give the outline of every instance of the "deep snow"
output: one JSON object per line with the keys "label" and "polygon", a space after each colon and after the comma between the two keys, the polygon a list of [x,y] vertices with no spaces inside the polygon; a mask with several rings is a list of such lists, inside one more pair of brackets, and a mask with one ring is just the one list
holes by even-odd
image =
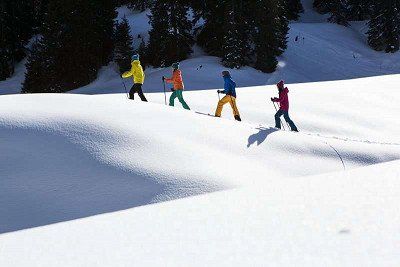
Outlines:
{"label": "deep snow", "polygon": [[381,266],[394,267],[399,265],[400,257],[398,250],[400,239],[398,228],[399,208],[400,171],[398,161],[350,171],[318,176],[276,180],[272,183],[244,189],[227,191],[122,211],[15,233],[0,235],[0,266],[201,266]]}
{"label": "deep snow", "polygon": [[[267,99],[276,92],[272,87],[244,88],[238,90],[239,99],[238,104],[244,121],[240,123],[234,121],[228,107],[223,111],[223,118],[219,119],[199,114],[213,112],[217,101],[217,96],[210,91],[185,92],[185,98],[194,111],[185,111],[178,104],[175,108],[162,105],[165,97],[162,93],[148,94],[150,103],[129,100],[122,94],[90,96],[72,94],[3,96],[0,100],[0,133],[2,138],[0,168],[2,175],[0,190],[0,211],[4,216],[0,223],[0,232],[7,232],[114,211],[190,196],[234,188],[264,185],[285,178],[305,176],[345,170],[400,159],[399,123],[396,116],[400,111],[397,105],[400,95],[397,89],[388,90],[384,84],[399,80],[397,76],[378,78],[370,78],[351,81],[326,83],[324,90],[320,90],[320,84],[300,84],[292,89],[292,116],[301,131],[299,134],[272,129],[274,109]],[[371,105],[369,99],[382,90],[387,92]],[[330,101],[350,88],[346,98]],[[359,95],[358,102],[353,101]]]}

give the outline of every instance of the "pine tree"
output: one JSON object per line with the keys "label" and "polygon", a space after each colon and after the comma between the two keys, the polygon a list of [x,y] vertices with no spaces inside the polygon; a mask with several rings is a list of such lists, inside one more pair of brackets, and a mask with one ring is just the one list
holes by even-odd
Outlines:
{"label": "pine tree", "polygon": [[251,52],[251,42],[249,22],[245,15],[244,11],[246,7],[242,0],[232,0],[228,3],[226,3],[225,21],[224,25],[225,33],[223,41],[222,62],[224,66],[231,68],[239,68],[249,63],[249,60]]}
{"label": "pine tree", "polygon": [[328,5],[331,15],[328,19],[329,22],[335,23],[340,25],[347,26],[349,25],[347,19],[348,15],[347,4],[344,0],[330,0]]}
{"label": "pine tree", "polygon": [[372,5],[370,1],[360,0],[348,0],[347,6],[348,14],[348,20],[362,21],[370,18],[371,10]]}
{"label": "pine tree", "polygon": [[301,0],[285,0],[286,4],[287,14],[287,18],[290,20],[298,20],[300,16],[301,15],[299,14],[304,12],[303,4],[302,6]]}
{"label": "pine tree", "polygon": [[129,0],[128,2],[128,6],[130,9],[137,10],[142,12],[151,7],[154,1],[152,0]]}
{"label": "pine tree", "polygon": [[234,18],[235,18],[234,10],[232,9],[226,12],[227,20],[225,24],[226,33],[227,33],[224,37],[223,50],[223,54],[222,61],[223,65],[229,68],[240,68],[243,64],[239,55],[237,46],[239,45],[238,40],[239,33],[237,27],[237,25]]}
{"label": "pine tree", "polygon": [[127,20],[125,16],[120,23],[116,25],[115,38],[115,42],[114,59],[119,66],[119,70],[121,74],[130,68],[131,59],[134,53],[133,46],[133,39],[130,33],[130,27]]}
{"label": "pine tree", "polygon": [[166,56],[168,52],[168,39],[172,38],[170,31],[170,25],[168,16],[168,5],[165,1],[161,1],[157,0],[151,10],[150,23],[152,28],[149,32],[149,40],[148,51],[150,59],[150,63],[154,66],[166,66]]}
{"label": "pine tree", "polygon": [[15,64],[24,58],[26,54],[25,46],[33,34],[33,4],[31,1],[17,0],[12,1],[1,1],[0,4],[0,80],[3,80],[11,76],[14,72],[14,68]]}
{"label": "pine tree", "polygon": [[221,57],[223,57],[223,53],[224,37],[226,34],[226,30],[224,29],[225,23],[225,19],[226,1],[214,0],[204,0],[202,5],[198,5],[197,8],[198,16],[203,18],[205,20],[204,25],[201,30],[197,37],[197,43],[210,55]]}
{"label": "pine tree", "polygon": [[[42,30],[42,37],[29,59],[25,82],[23,88],[23,92],[62,92],[74,89],[80,87],[89,83],[97,77],[97,73],[101,66],[108,63],[111,57],[111,53],[113,48],[113,38],[114,19],[116,15],[114,6],[108,1],[97,0],[87,1],[59,0],[51,0],[49,3],[48,11]],[[44,62],[36,62],[40,60]]]}
{"label": "pine tree", "polygon": [[47,13],[47,9],[49,2],[49,0],[34,0],[33,3],[34,3],[33,14],[33,28],[34,34],[39,34],[45,18]]}
{"label": "pine tree", "polygon": [[194,43],[194,39],[192,35],[192,30],[193,26],[187,15],[190,7],[182,0],[156,0],[151,10],[150,23],[152,25],[152,29],[149,33],[150,39],[148,48],[150,61],[153,66],[169,66],[174,62],[186,59],[192,52],[192,46]]}
{"label": "pine tree", "polygon": [[[26,65],[27,71],[25,75],[25,80],[23,84],[22,93],[40,93],[45,92],[49,93],[52,92],[56,93],[61,91],[59,87],[57,87],[56,82],[56,74],[55,57],[54,53],[55,49],[51,49],[50,46],[46,46],[43,42],[43,39],[39,39],[33,46]],[[60,44],[53,43],[54,47],[58,47]]]}
{"label": "pine tree", "polygon": [[256,11],[255,15],[257,28],[257,33],[255,41],[256,53],[256,58],[255,67],[264,72],[270,73],[275,71],[278,63],[277,56],[281,56],[287,47],[287,34],[289,29],[288,24],[288,20],[286,17],[284,5],[280,0],[263,0],[257,2]]}
{"label": "pine tree", "polygon": [[0,4],[0,64],[0,80],[4,80],[9,77],[14,73],[14,59],[13,54],[15,43],[15,38],[12,38],[11,18],[10,13],[10,3],[5,1],[1,1]]}
{"label": "pine tree", "polygon": [[374,49],[378,51],[384,51],[388,53],[392,53],[399,50],[400,34],[400,0],[376,0],[373,10],[372,17],[369,23],[368,40],[369,45]]}
{"label": "pine tree", "polygon": [[140,61],[143,68],[144,69],[146,68],[149,63],[148,53],[146,44],[144,40],[145,39],[142,39],[138,48],[136,52],[139,56],[140,54]]}
{"label": "pine tree", "polygon": [[314,9],[321,14],[325,14],[329,12],[330,10],[329,6],[332,0],[314,0],[313,5]]}
{"label": "pine tree", "polygon": [[93,23],[93,40],[97,40],[98,43],[93,45],[96,49],[100,45],[101,49],[99,55],[100,60],[98,67],[103,65],[107,65],[111,58],[114,47],[114,19],[116,18],[117,14],[114,1],[94,0],[89,1],[90,5],[88,5],[90,11],[87,13],[91,13],[89,14],[88,19],[92,18],[91,22],[95,21],[97,23]]}

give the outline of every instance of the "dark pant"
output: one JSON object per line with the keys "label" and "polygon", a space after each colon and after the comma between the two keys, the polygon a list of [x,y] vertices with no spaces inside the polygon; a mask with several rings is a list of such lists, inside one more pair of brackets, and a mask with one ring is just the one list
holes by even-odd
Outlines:
{"label": "dark pant", "polygon": [[134,84],[131,89],[129,93],[129,98],[133,100],[134,98],[134,94],[137,93],[141,99],[142,101],[147,102],[147,100],[144,95],[142,89],[142,84]]}
{"label": "dark pant", "polygon": [[281,120],[280,118],[283,114],[284,118],[289,125],[292,131],[298,131],[297,127],[296,126],[292,120],[290,119],[288,111],[287,111],[280,109],[275,115],[275,127],[281,129]]}

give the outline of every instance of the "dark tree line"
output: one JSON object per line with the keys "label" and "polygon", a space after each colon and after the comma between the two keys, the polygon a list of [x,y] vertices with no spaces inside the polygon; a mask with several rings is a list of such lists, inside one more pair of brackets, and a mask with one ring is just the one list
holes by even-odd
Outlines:
{"label": "dark tree line", "polygon": [[0,1],[0,80],[3,80],[11,76],[14,72],[15,64],[20,61],[26,56],[27,52],[26,46],[31,37],[38,32],[38,28],[43,20],[47,4],[47,1],[43,0],[30,1],[24,0],[15,0],[11,1]]}
{"label": "dark tree line", "polygon": [[[268,73],[275,70],[277,63],[276,58],[286,49],[286,37],[288,29],[288,18],[297,19],[303,10],[300,0],[207,0],[203,1],[189,0],[125,0],[105,1],[99,0],[85,1],[63,0],[16,0],[14,1],[1,1],[0,6],[1,37],[0,44],[0,79],[6,79],[12,75],[16,63],[28,55],[27,68],[22,91],[26,93],[47,92],[65,92],[86,85],[95,79],[100,68],[112,59],[118,64],[120,73],[130,67],[130,59],[134,53],[140,53],[143,65],[168,66],[174,62],[186,59],[192,52],[195,41],[210,54],[221,57],[223,64],[228,67],[235,68],[250,64]],[[126,19],[116,23],[116,7],[122,4],[139,11],[151,8],[150,24],[152,28],[149,33],[150,39],[148,43],[141,39],[137,51],[133,50],[133,40],[130,34],[130,29]],[[195,24],[201,18],[204,22],[201,27],[195,28]],[[33,43],[27,46],[29,39]]]}
{"label": "dark tree line", "polygon": [[[139,53],[143,65],[151,65],[157,67],[165,67],[189,57],[195,43],[201,47],[210,55],[220,57],[223,65],[230,68],[239,68],[246,65],[252,66],[264,72],[274,72],[278,63],[277,58],[286,50],[289,20],[297,20],[304,10],[300,0],[121,0],[109,1],[97,0],[85,1],[63,0],[15,0],[0,2],[0,81],[13,75],[15,64],[28,55],[27,70],[23,89],[24,93],[45,92],[63,92],[83,86],[95,80],[99,69],[113,60],[118,64],[120,73],[130,68],[131,57],[135,53]],[[387,52],[397,52],[400,46],[400,0],[314,0],[314,8],[321,13],[330,14],[328,21],[346,26],[350,20],[369,20],[368,43],[374,49]],[[149,42],[133,39],[128,22],[125,18],[116,23],[116,7],[123,4],[138,11],[151,9],[149,18],[151,26]],[[28,45],[29,39],[33,41]]]}
{"label": "dark tree line", "polygon": [[150,39],[147,50],[149,57],[149,63],[154,66],[159,67],[170,66],[173,62],[180,61],[187,58],[192,52],[192,47],[194,43],[194,37],[192,32],[193,26],[191,21],[188,17],[190,6],[188,1],[178,0],[155,0],[151,10],[150,23],[152,27],[149,33]]}
{"label": "dark tree line", "polygon": [[[281,55],[286,48],[289,18],[298,19],[299,15],[303,10],[300,0],[206,0],[202,1],[156,0],[152,8],[150,40],[149,47],[150,63],[155,66],[166,66],[173,62],[186,58],[190,55],[195,36],[196,41],[208,54],[220,57],[224,66],[232,68],[239,68],[245,65],[251,65],[265,72],[274,72],[277,66],[277,56]],[[204,20],[204,24],[199,28],[194,27],[199,18]],[[193,14],[192,19],[187,15],[190,10]]]}
{"label": "dark tree line", "polygon": [[107,64],[111,58],[113,46],[114,19],[116,15],[114,4],[110,1],[95,0],[87,1],[61,0],[50,0],[47,13],[40,31],[41,35],[38,41],[34,44],[32,52],[28,59],[26,76],[23,86],[23,92],[27,93],[44,92],[63,92],[78,88],[91,82],[97,77],[97,73],[101,66]]}

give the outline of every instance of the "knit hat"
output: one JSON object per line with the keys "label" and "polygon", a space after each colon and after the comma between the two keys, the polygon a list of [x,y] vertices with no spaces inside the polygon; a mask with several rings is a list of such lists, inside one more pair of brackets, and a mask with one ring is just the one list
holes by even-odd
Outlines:
{"label": "knit hat", "polygon": [[230,77],[231,76],[229,71],[225,70],[226,71],[222,71],[223,78],[224,77]]}
{"label": "knit hat", "polygon": [[285,83],[284,85],[284,81],[282,79],[278,84],[277,82],[277,87],[280,88],[282,88],[283,90]]}
{"label": "knit hat", "polygon": [[181,63],[177,62],[172,64],[172,68],[176,70],[177,69],[179,69],[180,65],[180,64]]}
{"label": "knit hat", "polygon": [[140,55],[136,54],[132,56],[132,61],[139,60],[139,56]]}

